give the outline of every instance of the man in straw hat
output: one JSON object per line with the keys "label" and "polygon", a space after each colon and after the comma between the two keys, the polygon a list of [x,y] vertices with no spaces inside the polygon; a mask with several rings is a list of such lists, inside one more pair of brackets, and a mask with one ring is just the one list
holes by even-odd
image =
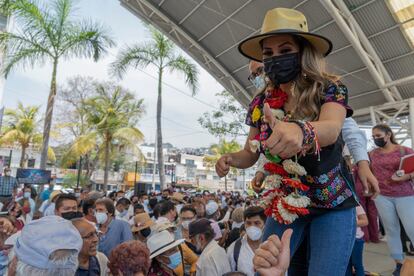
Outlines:
{"label": "man in straw hat", "polygon": [[134,225],[133,225],[131,230],[135,238],[140,241],[146,243],[147,239],[151,234],[152,230],[151,229],[155,224],[155,222],[151,219],[147,213],[142,213],[134,216]]}
{"label": "man in straw hat", "polygon": [[[302,189],[310,191],[299,196],[296,190],[287,189],[287,184],[281,183],[283,195],[276,193],[270,193],[266,214],[273,217],[267,220],[263,235],[263,240],[274,234],[280,237],[288,227],[294,229],[291,241],[291,248],[294,253],[304,236],[309,234],[310,248],[309,275],[345,275],[355,237],[355,229],[356,225],[355,210],[357,203],[353,193],[352,178],[346,168],[342,156],[343,141],[340,135],[345,118],[352,116],[353,111],[348,104],[348,92],[346,86],[339,82],[338,78],[326,71],[325,58],[332,50],[332,44],[327,38],[309,32],[306,17],[296,9],[275,8],[266,13],[260,34],[248,38],[240,43],[239,50],[242,54],[252,60],[263,62],[266,76],[266,88],[255,97],[249,107],[246,123],[250,126],[249,136],[244,149],[238,152],[223,155],[216,164],[216,171],[220,177],[227,175],[231,167],[247,168],[256,163],[260,154],[266,154],[267,161],[277,168],[290,171],[285,173],[295,179],[295,174],[302,176],[299,183],[303,184]],[[301,213],[280,201],[289,196],[293,199],[290,203],[301,208]],[[273,175],[285,174],[279,170],[273,170]],[[256,146],[256,150],[249,146]]]}

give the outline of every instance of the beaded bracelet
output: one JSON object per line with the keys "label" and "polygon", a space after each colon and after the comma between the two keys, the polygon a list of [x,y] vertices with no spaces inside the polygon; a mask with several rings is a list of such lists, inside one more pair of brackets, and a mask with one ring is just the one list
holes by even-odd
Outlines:
{"label": "beaded bracelet", "polygon": [[315,144],[315,152],[318,156],[318,160],[320,160],[320,147],[316,131],[312,124],[311,123],[306,121],[292,120],[291,123],[294,123],[300,127],[302,131],[303,136],[302,147],[302,152],[301,150],[302,155],[306,154]]}

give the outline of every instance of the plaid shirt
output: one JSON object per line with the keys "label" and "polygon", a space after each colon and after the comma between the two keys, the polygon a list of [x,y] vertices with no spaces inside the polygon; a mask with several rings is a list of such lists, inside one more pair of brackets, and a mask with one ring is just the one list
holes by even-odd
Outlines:
{"label": "plaid shirt", "polygon": [[11,176],[0,176],[0,196],[5,197],[11,196],[12,195],[14,190],[17,189],[18,183],[17,185],[16,178],[15,178]]}

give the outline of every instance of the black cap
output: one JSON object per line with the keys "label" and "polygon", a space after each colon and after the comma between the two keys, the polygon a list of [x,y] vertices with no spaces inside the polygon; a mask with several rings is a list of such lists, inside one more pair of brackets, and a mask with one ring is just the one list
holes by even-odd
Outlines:
{"label": "black cap", "polygon": [[189,226],[189,236],[192,237],[196,235],[205,233],[211,226],[210,227],[211,222],[207,219],[206,218],[202,218],[202,219],[197,220],[190,223]]}

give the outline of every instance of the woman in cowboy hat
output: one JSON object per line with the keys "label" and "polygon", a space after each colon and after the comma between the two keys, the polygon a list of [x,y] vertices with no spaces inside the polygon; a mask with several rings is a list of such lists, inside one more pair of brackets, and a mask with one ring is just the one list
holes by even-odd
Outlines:
{"label": "woman in cowboy hat", "polygon": [[[349,106],[347,89],[335,76],[328,73],[325,68],[325,57],[331,52],[332,44],[328,39],[309,32],[305,16],[296,10],[281,8],[277,8],[267,12],[263,22],[261,34],[251,37],[240,43],[239,51],[251,60],[263,62],[266,79],[266,87],[263,92],[257,95],[250,104],[246,122],[250,127],[249,136],[244,149],[238,152],[222,156],[215,166],[219,176],[225,176],[231,167],[247,168],[256,163],[260,153],[265,153],[270,162],[287,174],[280,159],[288,159],[297,168],[304,167],[295,174],[305,186],[299,186],[307,191],[309,210],[310,214],[298,217],[277,204],[270,207],[268,214],[274,217],[267,220],[263,240],[276,233],[280,238],[287,228],[292,228],[291,251],[292,256],[307,233],[310,244],[309,275],[345,275],[355,238],[356,225],[355,212],[356,200],[353,192],[352,181],[342,156],[343,141],[340,133],[345,118],[351,116],[353,112]],[[259,139],[259,145],[251,142]],[[255,144],[259,151],[254,151]],[[282,188],[288,184],[283,183]]]}

